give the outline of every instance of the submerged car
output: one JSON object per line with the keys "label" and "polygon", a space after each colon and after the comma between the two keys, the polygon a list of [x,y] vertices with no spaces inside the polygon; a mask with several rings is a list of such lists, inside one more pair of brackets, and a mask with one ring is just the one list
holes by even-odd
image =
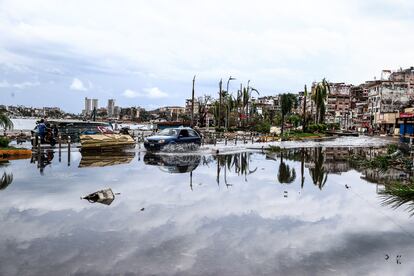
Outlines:
{"label": "submerged car", "polygon": [[148,137],[144,140],[144,147],[149,151],[158,151],[168,146],[185,145],[190,145],[201,146],[201,137],[196,131],[191,128],[187,127],[182,127],[180,128],[168,128],[161,131],[152,136]]}

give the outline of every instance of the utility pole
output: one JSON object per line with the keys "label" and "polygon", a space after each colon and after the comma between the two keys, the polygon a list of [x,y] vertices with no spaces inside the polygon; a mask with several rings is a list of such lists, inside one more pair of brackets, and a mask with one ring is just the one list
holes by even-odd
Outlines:
{"label": "utility pole", "polygon": [[[228,100],[227,98],[226,109],[226,126],[225,124],[226,131],[227,131],[229,123],[229,107]],[[236,79],[230,76],[227,82],[227,86],[226,89],[228,90],[226,90],[228,97],[232,97],[229,92],[229,83],[231,80],[235,80]]]}
{"label": "utility pole", "polygon": [[195,81],[196,75],[194,75],[192,83],[192,95],[191,112],[191,124],[190,124],[192,128],[194,125],[194,99],[195,89],[194,91]]}
{"label": "utility pole", "polygon": [[219,105],[218,114],[219,112],[218,117],[218,128],[222,127],[221,126],[221,113],[222,97],[222,79],[220,79],[219,86]]}

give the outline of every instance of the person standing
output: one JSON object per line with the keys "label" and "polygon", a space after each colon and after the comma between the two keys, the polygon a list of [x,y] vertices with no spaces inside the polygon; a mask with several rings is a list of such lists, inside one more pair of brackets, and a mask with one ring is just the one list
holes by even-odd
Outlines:
{"label": "person standing", "polygon": [[41,141],[41,143],[45,143],[46,127],[46,126],[43,119],[41,119],[40,122],[39,121],[37,128],[38,126],[38,131]]}

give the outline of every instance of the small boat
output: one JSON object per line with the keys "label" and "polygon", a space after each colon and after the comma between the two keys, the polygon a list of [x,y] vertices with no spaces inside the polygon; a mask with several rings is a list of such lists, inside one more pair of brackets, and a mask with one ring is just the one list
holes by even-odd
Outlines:
{"label": "small boat", "polygon": [[82,151],[91,150],[101,151],[108,150],[113,150],[131,148],[135,148],[135,142],[133,138],[129,135],[123,134],[115,134],[112,130],[98,127],[99,132],[95,132],[87,131],[80,135],[81,149]]}

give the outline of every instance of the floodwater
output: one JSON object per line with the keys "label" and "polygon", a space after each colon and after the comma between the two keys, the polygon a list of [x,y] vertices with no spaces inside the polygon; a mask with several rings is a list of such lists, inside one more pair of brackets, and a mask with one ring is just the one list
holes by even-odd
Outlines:
{"label": "floodwater", "polygon": [[[257,151],[212,155],[206,151],[199,154],[151,154],[143,152],[133,152],[104,155],[82,155],[78,152],[71,152],[69,164],[67,152],[59,153],[50,151],[32,159],[11,161],[0,167],[1,184],[0,189],[0,275],[248,275],[414,275],[414,224],[411,210],[404,205],[396,209],[386,204],[379,193],[384,187],[380,184],[391,179],[404,179],[409,176],[396,170],[383,173],[353,168],[347,161],[348,155],[357,152],[371,157],[384,149],[339,147],[316,147],[292,149],[282,153],[268,154]],[[79,197],[110,187],[117,195],[110,205],[89,202]]]}

